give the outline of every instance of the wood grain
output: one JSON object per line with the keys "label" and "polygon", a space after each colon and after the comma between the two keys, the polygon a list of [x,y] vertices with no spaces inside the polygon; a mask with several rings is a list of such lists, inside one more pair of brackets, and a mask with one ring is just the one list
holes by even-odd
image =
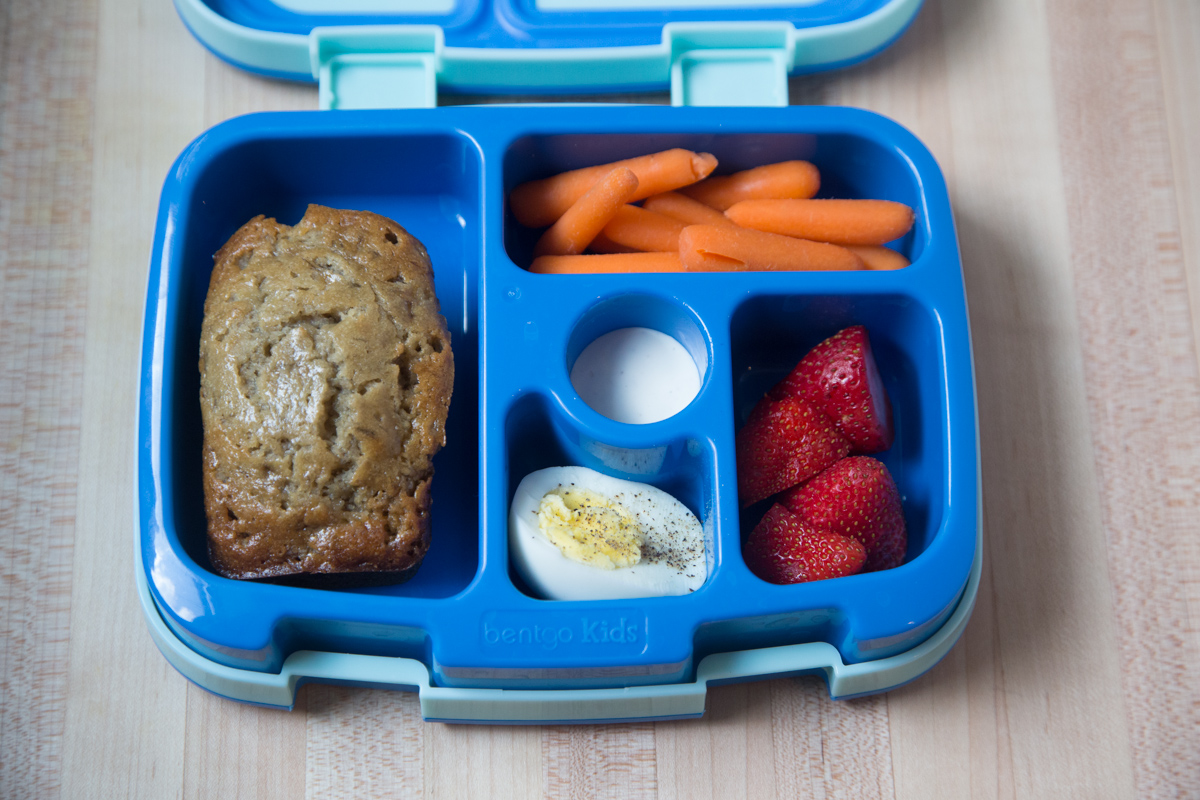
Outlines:
{"label": "wood grain", "polygon": [[170,163],[203,124],[194,92],[203,76],[204,55],[191,49],[170,5],[151,1],[99,0],[92,127],[93,157],[90,187],[71,187],[91,203],[87,293],[87,333],[80,341],[84,345],[82,429],[78,447],[78,475],[71,598],[70,641],[62,794],[67,797],[158,798],[181,795],[184,784],[188,685],[163,660],[147,636],[131,577],[131,536],[136,529],[132,513],[137,361],[148,258],[159,190]]}
{"label": "wood grain", "polygon": [[1069,257],[1061,152],[1050,73],[1051,43],[1045,10],[1039,3],[941,4],[944,21],[958,34],[947,39],[954,176],[952,189],[971,311],[977,374],[984,495],[985,566],[992,583],[997,669],[992,675],[1001,683],[1010,773],[1000,777],[1019,798],[1047,791],[1062,797],[1131,796],[1131,750],[1124,725],[1114,620],[1087,417],[1080,338]]}
{"label": "wood grain", "polygon": [[[307,713],[307,744],[296,751],[302,763],[307,751],[307,770],[300,764],[306,785],[290,796],[319,798],[336,797],[415,797],[424,794],[425,725],[421,722],[419,705],[415,696],[407,693],[360,690],[314,685],[304,690]],[[292,716],[301,717],[305,712],[292,711]]]}
{"label": "wood grain", "polygon": [[[1200,6],[1191,0],[929,0],[911,30],[883,55],[847,70],[790,80],[791,102],[845,104],[877,110],[907,125],[930,147],[946,174],[958,225],[976,358],[984,501],[985,567],[975,613],[961,643],[930,674],[885,696],[833,703],[823,683],[810,677],[714,688],[704,720],[632,725],[495,727],[423,724],[416,696],[315,684],[302,689],[293,713],[235,705],[190,686],[167,665],[148,638],[131,579],[135,382],[146,266],[162,178],[185,143],[225,118],[261,110],[315,109],[314,88],[252,77],[206,54],[162,0],[12,0],[0,4],[0,266],[4,280],[0,344],[0,797],[356,797],[841,798],[1200,797],[1200,399],[1200,94]],[[665,93],[607,98],[662,104]],[[445,95],[445,104],[501,99]]]}
{"label": "wood grain", "polygon": [[774,746],[775,797],[845,798],[897,798],[891,766],[894,759],[886,697],[880,696],[835,702],[829,698],[827,689],[818,679],[770,682],[771,722]]}
{"label": "wood grain", "polygon": [[[305,791],[307,759],[305,749],[306,718],[303,701],[294,713],[279,710],[263,709],[226,701],[189,685],[185,709],[182,797],[188,799],[221,798],[225,800],[250,800],[275,797],[301,797]],[[336,795],[325,793],[316,796],[331,797]]]}
{"label": "wood grain", "polygon": [[673,800],[759,797],[774,796],[773,754],[770,725],[771,711],[769,686],[765,684],[719,687],[710,692],[704,720],[659,723],[655,730],[659,796]]}
{"label": "wood grain", "polygon": [[[1159,45],[1159,57],[1163,83],[1163,104],[1171,155],[1171,175],[1174,183],[1181,247],[1179,254],[1187,279],[1194,352],[1200,354],[1200,96],[1195,89],[1195,77],[1200,74],[1200,52],[1195,43],[1200,41],[1200,4],[1183,0],[1163,0],[1155,3],[1156,19],[1155,31]],[[1194,666],[1200,646],[1200,558],[1186,558],[1177,565],[1187,607],[1183,627]]]}
{"label": "wood grain", "polygon": [[60,785],[67,671],[77,468],[76,459],[80,431],[91,165],[92,59],[95,35],[94,6],[63,2],[13,2],[0,6],[0,218],[0,273],[4,285],[0,309],[0,493],[0,629],[0,797],[55,796]]}
{"label": "wood grain", "polygon": [[650,723],[547,727],[541,735],[543,781],[542,788],[544,796],[581,800],[585,798],[611,798],[615,800],[640,800],[658,797],[655,726]]}
{"label": "wood grain", "polygon": [[539,796],[542,790],[544,770],[542,765],[541,728],[537,726],[475,726],[438,724],[426,726],[424,733],[428,745],[424,751],[424,774],[428,783],[427,796],[469,799],[484,797],[506,800]]}
{"label": "wood grain", "polygon": [[[1142,758],[1131,763],[1138,797],[1200,796],[1200,655],[1187,591],[1200,550],[1195,532],[1200,503],[1200,404],[1200,387],[1167,125],[1154,9],[1145,3],[1117,0],[1101,3],[1065,3],[1053,9],[1048,19],[1073,59],[1054,61],[1063,149],[1076,295],[1087,312],[1079,317],[1088,344],[1084,357],[1097,469],[1102,488],[1101,510],[1108,548],[1109,571],[1118,620],[1119,649],[1129,737]],[[1125,209],[1118,222],[1108,208],[1114,199]]]}

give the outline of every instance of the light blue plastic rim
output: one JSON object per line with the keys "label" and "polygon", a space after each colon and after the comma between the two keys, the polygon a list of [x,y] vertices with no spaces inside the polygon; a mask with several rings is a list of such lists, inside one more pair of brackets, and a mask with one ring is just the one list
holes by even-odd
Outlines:
{"label": "light blue plastic rim", "polygon": [[[672,62],[679,52],[676,36],[683,40],[710,32],[719,33],[738,28],[740,23],[669,23],[663,27],[663,40],[659,45],[600,48],[442,48],[438,55],[438,83],[444,88],[488,92],[587,89],[597,86],[597,75],[604,75],[610,91],[669,84]],[[316,79],[310,59],[310,35],[267,32],[234,23],[213,11],[201,0],[175,0],[176,9],[191,32],[217,55],[245,69],[277,77],[311,81]],[[790,70],[806,71],[853,62],[879,50],[901,33],[920,9],[922,0],[894,0],[857,20],[799,30],[787,23],[787,52]],[[394,32],[406,26],[388,26]]]}
{"label": "light blue plastic rim", "polygon": [[976,551],[969,576],[953,615],[930,638],[909,651],[884,659],[847,665],[833,645],[815,642],[709,655],[700,661],[694,682],[622,688],[577,690],[517,690],[450,688],[431,685],[429,668],[415,659],[308,651],[296,651],[286,659],[279,674],[232,668],[215,662],[190,649],[166,625],[148,589],[140,546],[135,545],[137,591],[151,637],[168,662],[187,679],[215,695],[248,703],[291,710],[300,684],[311,681],[414,691],[418,693],[423,718],[428,721],[484,723],[580,723],[691,718],[703,716],[708,685],[807,674],[823,674],[833,699],[845,699],[892,690],[919,678],[946,655],[962,635],[973,611],[982,572],[982,510],[977,522]]}

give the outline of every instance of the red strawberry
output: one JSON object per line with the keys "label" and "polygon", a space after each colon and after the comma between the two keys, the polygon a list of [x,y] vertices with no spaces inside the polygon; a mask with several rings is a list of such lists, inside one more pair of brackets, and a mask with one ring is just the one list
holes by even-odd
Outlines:
{"label": "red strawberry", "polygon": [[860,571],[867,554],[861,543],[851,538],[836,534],[812,525],[777,503],[772,506],[751,533],[744,548],[744,556],[747,566],[759,577],[771,583],[786,584],[820,580],[854,574]]}
{"label": "red strawberry", "polygon": [[806,480],[847,455],[851,446],[823,413],[804,401],[789,397],[777,402],[764,398],[753,410],[747,423],[738,433],[736,439],[736,453],[739,497],[743,508]]}
{"label": "red strawberry", "polygon": [[796,487],[780,496],[779,502],[811,524],[855,539],[864,545],[867,555],[864,572],[891,568],[903,563],[907,542],[905,521],[896,483],[883,463],[871,457],[856,456],[843,459],[801,486]]}
{"label": "red strawberry", "polygon": [[835,423],[843,435],[851,441],[854,453],[874,453],[890,448],[894,437],[890,404],[875,363],[866,330],[862,325],[856,325],[845,329],[814,347],[782,382],[772,389],[768,396],[777,399],[790,395],[806,400],[824,411]]}

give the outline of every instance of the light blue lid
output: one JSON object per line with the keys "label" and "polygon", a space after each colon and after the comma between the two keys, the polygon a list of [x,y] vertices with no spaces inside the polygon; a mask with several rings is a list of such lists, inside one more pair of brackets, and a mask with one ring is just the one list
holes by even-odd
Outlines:
{"label": "light blue lid", "polygon": [[458,92],[526,94],[625,92],[671,87],[674,105],[787,105],[786,75],[824,70],[855,63],[887,47],[911,23],[922,3],[916,0],[522,0],[174,0],[184,23],[208,49],[238,67],[271,76],[322,83],[322,108],[435,106],[437,87]]}

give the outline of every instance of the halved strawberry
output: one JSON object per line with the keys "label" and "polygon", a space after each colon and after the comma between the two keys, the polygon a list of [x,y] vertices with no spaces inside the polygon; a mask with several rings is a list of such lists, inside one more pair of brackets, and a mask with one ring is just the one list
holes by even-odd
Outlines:
{"label": "halved strawberry", "polygon": [[806,480],[847,455],[851,445],[838,431],[826,415],[807,402],[790,397],[777,402],[764,398],[753,410],[747,423],[736,435],[736,452],[739,498],[743,508]]}
{"label": "halved strawberry", "polygon": [[786,492],[778,498],[780,503],[813,525],[856,539],[864,545],[868,556],[863,571],[873,571],[895,567],[903,562],[907,544],[906,526],[898,490],[890,473],[882,462],[868,456],[855,456],[841,460],[804,484]]}
{"label": "halved strawberry", "polygon": [[852,444],[853,452],[867,454],[883,451],[891,446],[894,436],[890,403],[876,367],[866,329],[861,324],[844,329],[817,345],[802,359],[788,376],[770,391],[769,396],[775,399],[792,396],[808,401],[825,412],[834,422],[840,431]]}
{"label": "halved strawberry", "polygon": [[759,577],[771,583],[788,584],[839,577],[856,573],[862,568],[867,553],[859,541],[814,526],[776,502],[749,535],[743,552],[747,566]]}

